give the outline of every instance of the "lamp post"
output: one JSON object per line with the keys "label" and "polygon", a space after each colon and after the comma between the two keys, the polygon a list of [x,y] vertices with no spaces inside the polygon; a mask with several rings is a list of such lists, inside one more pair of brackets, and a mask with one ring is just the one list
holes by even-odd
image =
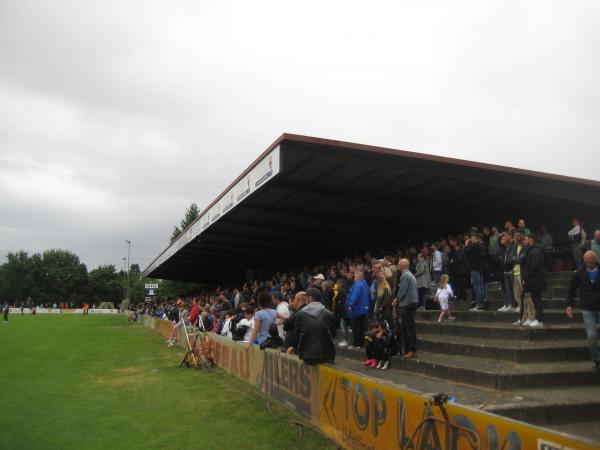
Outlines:
{"label": "lamp post", "polygon": [[126,297],[126,274],[125,270],[126,266],[126,258],[124,257],[122,258],[123,262],[123,269],[122,267],[123,275],[123,299],[127,298]]}
{"label": "lamp post", "polygon": [[131,299],[130,280],[130,259],[131,241],[129,240],[124,241],[128,244],[127,268],[127,298],[131,303]]}

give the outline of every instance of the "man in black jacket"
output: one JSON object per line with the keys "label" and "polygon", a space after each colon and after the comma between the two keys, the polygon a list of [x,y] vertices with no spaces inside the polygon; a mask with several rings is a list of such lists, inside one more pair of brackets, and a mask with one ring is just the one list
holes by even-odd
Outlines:
{"label": "man in black jacket", "polygon": [[598,343],[597,327],[600,322],[600,265],[598,264],[596,254],[592,251],[587,251],[584,256],[584,265],[577,270],[573,275],[567,296],[567,300],[568,306],[565,312],[569,318],[573,318],[573,304],[576,291],[579,289],[582,314],[585,326],[591,357],[594,363],[594,367],[596,371],[600,371],[600,349]]}
{"label": "man in black jacket", "polygon": [[455,239],[451,239],[449,244],[451,249],[449,257],[450,257],[450,274],[452,286],[458,299],[461,300],[466,300],[467,296],[466,292],[467,282],[467,261],[461,244]]}
{"label": "man in black jacket", "polygon": [[295,337],[293,332],[296,318],[298,314],[306,305],[306,293],[301,291],[296,293],[290,301],[291,314],[289,318],[285,319],[283,322],[283,330],[285,331],[284,344],[285,349],[293,348],[295,352],[297,345],[297,341]]}
{"label": "man in black jacket", "polygon": [[542,293],[547,287],[545,276],[545,260],[544,253],[541,246],[537,245],[533,235],[528,235],[525,239],[526,246],[528,247],[523,268],[523,291],[530,294],[535,308],[535,319],[528,324],[532,328],[542,328],[543,312]]}
{"label": "man in black jacket", "polygon": [[500,312],[510,312],[517,311],[516,302],[514,291],[514,275],[513,273],[514,265],[511,261],[516,256],[517,244],[510,233],[506,232],[502,234],[501,241],[500,259],[502,268],[504,285],[504,305],[497,310]]}
{"label": "man in black jacket", "polygon": [[306,297],[307,305],[299,312],[295,314],[293,334],[293,339],[297,344],[296,349],[289,347],[287,351],[288,354],[297,353],[300,359],[307,364],[312,365],[327,362],[333,363],[335,359],[335,350],[333,339],[336,330],[335,325],[335,320],[333,314],[320,303],[322,293],[317,288],[310,288],[306,290]]}
{"label": "man in black jacket", "polygon": [[475,300],[475,306],[469,311],[484,311],[485,297],[485,291],[483,277],[483,270],[484,250],[478,234],[473,233],[470,238],[465,241],[465,254],[467,258],[471,279],[472,288]]}

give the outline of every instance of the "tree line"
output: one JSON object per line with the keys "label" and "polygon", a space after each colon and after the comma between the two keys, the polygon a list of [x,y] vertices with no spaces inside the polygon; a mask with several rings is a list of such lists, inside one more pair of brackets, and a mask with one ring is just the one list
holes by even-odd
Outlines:
{"label": "tree line", "polygon": [[[126,288],[126,271],[116,269],[115,265],[102,265],[89,271],[76,254],[68,250],[58,249],[51,249],[30,255],[23,250],[8,253],[6,262],[0,266],[0,302],[12,304],[41,305],[67,303],[73,306],[80,306],[84,303],[97,304],[104,302],[121,303],[125,296]],[[198,292],[200,287],[192,283],[175,282],[167,280],[140,279],[141,270],[138,264],[130,264],[131,299],[134,304],[144,300],[144,283],[155,283],[159,285],[159,294],[161,298],[174,298],[180,295],[188,296]],[[189,226],[198,215],[198,206],[193,202],[187,209],[179,227],[176,226],[170,239],[170,243]]]}
{"label": "tree line", "polygon": [[[76,255],[68,250],[50,249],[41,254],[37,253],[30,255],[24,251],[7,254],[7,261],[0,266],[0,303],[7,302],[12,305],[48,305],[64,303],[77,307],[85,303],[98,305],[103,302],[111,302],[119,305],[125,296],[126,288],[126,271],[116,269],[114,265],[102,265],[89,271]],[[138,264],[132,264],[130,276],[132,302],[137,303],[144,300],[144,283],[155,283],[159,285],[160,298],[174,298],[180,295],[188,296],[198,291],[198,286],[191,283],[176,282],[167,280],[140,279],[141,270]]]}

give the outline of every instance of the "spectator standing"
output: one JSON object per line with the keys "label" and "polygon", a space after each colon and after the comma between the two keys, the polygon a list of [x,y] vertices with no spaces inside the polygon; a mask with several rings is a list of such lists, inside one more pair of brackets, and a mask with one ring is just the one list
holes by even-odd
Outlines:
{"label": "spectator standing", "polygon": [[3,323],[6,324],[8,323],[9,310],[9,306],[7,302],[5,301],[3,305]]}
{"label": "spectator standing", "polygon": [[530,236],[532,234],[530,229],[526,226],[524,219],[519,219],[517,225],[516,231],[520,232],[522,234],[526,237]]}
{"label": "spectator standing", "polygon": [[382,321],[391,321],[392,317],[392,295],[391,288],[383,272],[380,272],[377,276],[377,296],[375,308],[375,321],[379,322]]}
{"label": "spectator standing", "polygon": [[418,298],[419,296],[418,307],[419,310],[425,310],[427,300],[431,286],[432,278],[431,280],[432,264],[424,250],[418,254],[418,258],[415,270],[415,277],[417,284]]}
{"label": "spectator standing", "polygon": [[450,239],[450,245],[451,249],[450,254],[450,278],[454,286],[457,299],[462,300],[466,300],[467,276],[467,262],[461,242],[456,239]]}
{"label": "spectator standing", "polygon": [[544,252],[548,252],[552,250],[554,244],[553,239],[551,235],[545,226],[542,226],[537,240],[538,244],[541,246],[544,251]]}
{"label": "spectator standing", "polygon": [[384,257],[383,264],[383,271],[387,280],[389,285],[392,286],[396,275],[397,269],[393,262],[394,260],[393,256],[388,255]]}
{"label": "spectator standing", "polygon": [[358,349],[364,347],[364,338],[367,327],[367,319],[369,308],[371,294],[362,272],[357,271],[354,276],[355,281],[348,294],[346,301],[347,314],[351,324],[353,335],[353,345],[347,347],[351,349]]}
{"label": "spectator standing", "polygon": [[515,240],[517,245],[515,254],[511,261],[514,263],[513,274],[513,284],[514,296],[519,306],[519,313],[523,307],[521,318],[514,322],[513,325],[524,325],[528,326],[535,320],[535,316],[533,302],[530,294],[523,291],[523,284],[522,275],[524,271],[523,265],[524,266],[526,258],[526,247],[524,244],[524,238],[523,234],[517,231],[515,234]]}
{"label": "spectator standing", "polygon": [[590,241],[585,243],[584,249],[585,251],[592,250],[596,255],[596,259],[600,258],[600,228],[599,230],[595,230],[593,237]]}
{"label": "spectator standing", "polygon": [[513,260],[516,258],[517,244],[510,233],[505,232],[502,236],[501,241],[501,251],[500,255],[501,259],[501,266],[503,274],[504,290],[504,305],[497,310],[500,312],[512,312],[516,310],[514,306],[516,304],[514,290],[514,264]]}
{"label": "spectator standing", "polygon": [[271,293],[272,302],[275,308],[277,315],[276,323],[278,328],[278,336],[284,336],[283,322],[290,317],[290,312],[288,303],[284,301],[283,295],[279,292]]}
{"label": "spectator standing", "polygon": [[271,301],[271,297],[267,291],[263,290],[258,295],[257,299],[258,301],[259,311],[255,313],[253,333],[248,344],[248,349],[254,344],[260,344],[270,337],[269,329],[271,324],[275,323],[277,315],[276,311],[270,308]]}
{"label": "spectator standing", "polygon": [[570,231],[569,229],[568,236],[571,242],[571,249],[575,265],[576,270],[580,268],[583,262],[582,257],[581,246],[586,240],[585,232],[581,223],[580,219],[575,218],[571,221],[573,226]]}
{"label": "spectator standing", "polygon": [[199,311],[198,303],[196,299],[192,300],[192,305],[189,316],[189,322],[190,326],[194,327],[198,327]]}
{"label": "spectator standing", "polygon": [[225,319],[220,329],[220,335],[232,339],[233,337],[234,328],[235,324],[233,320],[234,314],[233,310],[229,310],[225,312]]}
{"label": "spectator standing", "polygon": [[333,313],[336,320],[336,324],[339,324],[341,339],[337,345],[340,347],[348,347],[347,336],[347,332],[349,324],[347,313],[347,309],[345,305],[347,296],[346,283],[346,279],[342,278],[339,278],[334,286],[334,297],[333,299],[334,309]]}
{"label": "spectator standing", "polygon": [[417,338],[415,320],[415,313],[418,303],[418,295],[416,279],[409,269],[410,262],[406,259],[401,259],[397,268],[401,274],[392,305],[401,310],[402,326],[402,334],[404,349],[403,357],[408,358],[417,358],[416,350]]}
{"label": "spectator standing", "polygon": [[320,303],[321,297],[321,291],[315,288],[309,288],[306,292],[306,306],[295,315],[293,334],[297,347],[290,346],[287,350],[288,355],[296,352],[301,360],[308,365],[313,365],[327,362],[333,363],[335,359],[335,350],[333,339],[335,332],[335,322],[333,314]]}
{"label": "spectator standing", "polygon": [[251,307],[246,307],[244,313],[244,317],[238,322],[236,330],[242,330],[244,334],[240,337],[243,342],[250,342],[253,332],[255,322],[254,321],[254,309]]}
{"label": "spectator standing", "polygon": [[470,311],[484,311],[485,295],[483,278],[482,274],[484,257],[482,244],[481,243],[478,234],[473,233],[470,238],[465,241],[465,252],[467,259],[471,278],[471,282],[475,300],[475,304]]}
{"label": "spectator standing", "polygon": [[600,323],[600,267],[596,254],[591,250],[584,253],[584,265],[573,274],[567,296],[567,302],[568,306],[566,312],[569,318],[573,318],[573,307],[575,294],[579,289],[582,314],[584,323],[591,357],[596,371],[600,372],[600,348],[598,344],[598,339],[597,328]]}
{"label": "spectator standing", "polygon": [[488,250],[488,261],[490,276],[492,280],[503,279],[499,275],[499,266],[501,246],[500,243],[501,236],[500,235],[497,227],[493,226],[489,237]]}
{"label": "spectator standing", "polygon": [[441,312],[438,318],[438,322],[441,323],[444,317],[447,316],[450,321],[456,320],[454,319],[456,318],[452,316],[450,310],[450,305],[449,301],[453,298],[453,292],[450,284],[449,283],[449,278],[447,274],[443,274],[440,278],[437,290],[435,295],[435,299],[440,305]]}
{"label": "spectator standing", "polygon": [[542,293],[547,287],[545,276],[545,262],[544,253],[540,245],[536,244],[534,235],[530,235],[524,239],[528,248],[526,254],[523,277],[523,287],[524,291],[530,293],[535,310],[535,319],[530,322],[529,326],[533,328],[539,328],[543,326],[543,312]]}
{"label": "spectator standing", "polygon": [[[431,246],[432,252],[432,260],[433,280],[433,284],[437,284],[443,272],[443,260],[442,253],[437,245],[435,244]],[[424,305],[419,304],[423,307]]]}

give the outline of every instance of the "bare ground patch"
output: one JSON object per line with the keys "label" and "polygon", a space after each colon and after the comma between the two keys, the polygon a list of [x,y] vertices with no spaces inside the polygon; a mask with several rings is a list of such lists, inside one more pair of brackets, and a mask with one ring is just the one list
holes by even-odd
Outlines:
{"label": "bare ground patch", "polygon": [[153,381],[150,373],[148,373],[137,367],[128,367],[112,370],[109,375],[95,377],[92,381],[97,384],[113,385],[113,386],[133,384],[148,383]]}

